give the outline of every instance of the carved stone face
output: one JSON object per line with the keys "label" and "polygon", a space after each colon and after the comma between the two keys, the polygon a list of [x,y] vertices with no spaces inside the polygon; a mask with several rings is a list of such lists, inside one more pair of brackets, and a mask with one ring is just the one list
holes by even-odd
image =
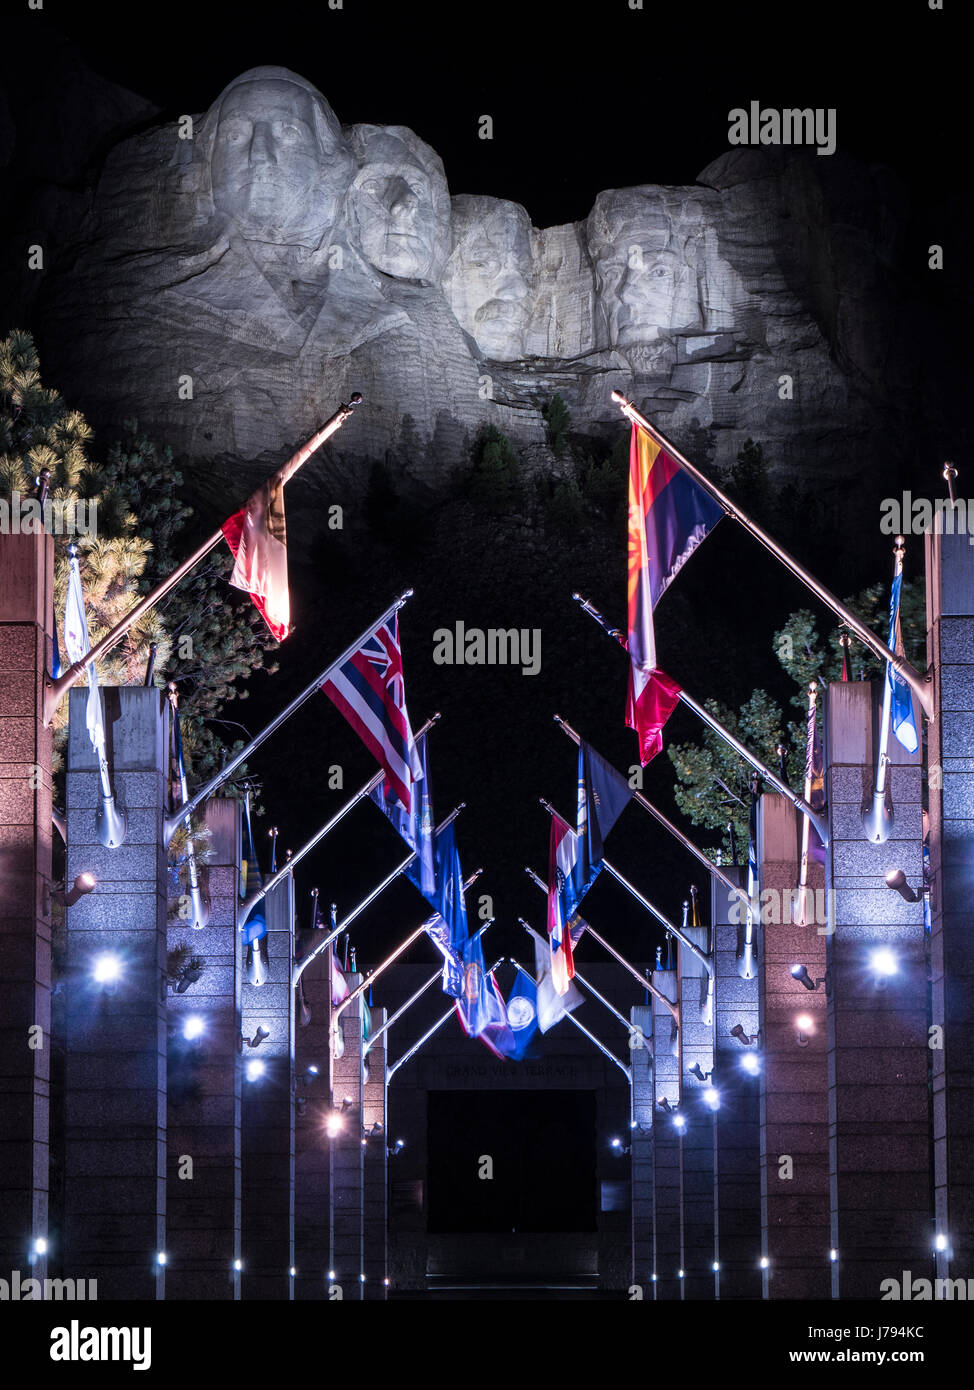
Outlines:
{"label": "carved stone face", "polygon": [[355,243],[368,261],[381,272],[395,278],[426,281],[437,279],[449,247],[449,194],[441,162],[435,152],[405,127],[357,126],[352,139],[362,167],[349,192],[349,219]]}
{"label": "carved stone face", "polygon": [[598,299],[611,346],[625,348],[651,343],[699,320],[696,271],[686,252],[686,237],[674,234],[671,217],[636,190],[621,190],[611,202],[599,200],[589,220],[589,244],[595,268]]}
{"label": "carved stone face", "polygon": [[322,98],[318,110],[310,88],[284,79],[249,79],[245,79],[230,87],[220,100],[211,161],[211,183],[214,206],[231,218],[248,239],[285,244],[318,245],[334,224],[351,171],[351,157]]}
{"label": "carved stone face", "polygon": [[444,286],[456,317],[486,355],[499,360],[513,360],[523,355],[525,331],[532,300],[532,257],[529,215],[517,204],[491,198],[465,197],[454,199],[454,225],[455,247]]}

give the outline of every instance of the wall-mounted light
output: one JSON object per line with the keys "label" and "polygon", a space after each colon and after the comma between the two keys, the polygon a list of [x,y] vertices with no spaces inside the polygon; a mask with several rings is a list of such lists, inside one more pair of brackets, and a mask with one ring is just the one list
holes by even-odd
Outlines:
{"label": "wall-mounted light", "polygon": [[253,1082],[258,1080],[265,1075],[266,1069],[264,1062],[259,1059],[252,1059],[246,1063],[245,1074],[248,1081]]}
{"label": "wall-mounted light", "polygon": [[110,987],[116,986],[123,974],[123,966],[120,958],[112,953],[103,953],[96,957],[92,964],[92,975],[95,983],[103,986]]}
{"label": "wall-mounted light", "polygon": [[712,1070],[705,1073],[703,1072],[699,1063],[695,1063],[689,1070],[689,1074],[693,1075],[702,1082],[708,1081],[712,1074]]}
{"label": "wall-mounted light", "polygon": [[822,985],[826,983],[826,977],[821,977],[813,979],[804,964],[796,964],[791,967],[791,975],[809,991],[815,991]]}
{"label": "wall-mounted light", "polygon": [[258,1026],[251,1040],[243,1036],[242,1040],[249,1048],[256,1048],[260,1046],[262,1042],[270,1036],[270,1031],[260,1026]]}
{"label": "wall-mounted light", "polygon": [[156,1264],[160,1266],[165,1266],[167,1262],[167,1256],[165,1251],[159,1251],[156,1255]]}
{"label": "wall-mounted light", "polygon": [[333,1110],[326,1116],[325,1123],[326,1132],[330,1138],[334,1138],[338,1136],[344,1128],[344,1122],[340,1111]]}
{"label": "wall-mounted light", "polygon": [[754,1076],[759,1074],[760,1070],[760,1061],[758,1055],[753,1052],[746,1052],[741,1059],[741,1063],[742,1069],[750,1075]]}
{"label": "wall-mounted light", "polygon": [[770,1261],[767,1256],[762,1256],[759,1263],[761,1269],[765,1269],[769,1268]]}
{"label": "wall-mounted light", "polygon": [[242,1259],[238,1258],[232,1262],[232,1268],[237,1272],[241,1272],[244,1268]]}
{"label": "wall-mounted light", "polygon": [[802,1047],[807,1047],[810,1041],[810,1036],[815,1032],[815,1023],[813,1018],[808,1014],[801,1014],[796,1017],[795,1022],[797,1031],[796,1038],[797,1044]]}
{"label": "wall-mounted light", "polygon": [[903,870],[898,868],[889,871],[885,876],[886,886],[895,891],[908,903],[916,903],[919,899],[919,895],[909,884]]}
{"label": "wall-mounted light", "polygon": [[835,1248],[831,1248],[829,1254],[830,1262],[837,1262],[838,1258],[838,1252]]}
{"label": "wall-mounted light", "polygon": [[666,1096],[660,1096],[657,1100],[657,1106],[666,1113],[672,1113],[676,1107],[671,1106]]}
{"label": "wall-mounted light", "polygon": [[685,1130],[687,1121],[685,1116],[678,1112],[674,1114],[673,1121],[674,1127],[681,1133]]}
{"label": "wall-mounted light", "polygon": [[720,1265],[719,1261],[712,1261],[712,1271],[716,1273],[720,1271]]}
{"label": "wall-mounted light", "polygon": [[64,901],[66,906],[71,906],[78,902],[80,898],[93,891],[96,885],[95,875],[87,871],[77,874],[72,888],[65,895]]}
{"label": "wall-mounted light", "polygon": [[392,1158],[398,1156],[405,1146],[405,1141],[401,1138],[396,1140],[394,1145],[387,1150],[389,1158]]}
{"label": "wall-mounted light", "polygon": [[875,977],[876,987],[881,989],[887,986],[889,978],[898,972],[898,965],[896,956],[889,948],[881,947],[870,952],[869,963]]}
{"label": "wall-mounted light", "polygon": [[188,1041],[195,1041],[201,1038],[205,1030],[205,1020],[200,1016],[195,1014],[187,1016],[182,1025],[182,1033],[184,1038]]}
{"label": "wall-mounted light", "polygon": [[943,1252],[947,1250],[949,1245],[948,1238],[944,1233],[938,1233],[934,1239],[934,1249],[939,1252]]}
{"label": "wall-mounted light", "polygon": [[739,1023],[730,1029],[730,1035],[736,1038],[742,1046],[749,1046],[756,1041],[756,1036],[749,1035],[745,1032],[742,1024]]}
{"label": "wall-mounted light", "polygon": [[292,1266],[289,1269],[289,1277],[293,1279],[296,1277],[297,1272],[296,1267]]}
{"label": "wall-mounted light", "polygon": [[720,1096],[718,1090],[712,1086],[708,1086],[703,1094],[704,1101],[712,1111],[718,1110],[720,1106]]}

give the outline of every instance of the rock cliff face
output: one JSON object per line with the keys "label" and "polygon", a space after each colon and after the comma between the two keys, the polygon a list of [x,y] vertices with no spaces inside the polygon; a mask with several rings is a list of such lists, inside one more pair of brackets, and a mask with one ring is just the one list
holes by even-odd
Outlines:
{"label": "rock cliff face", "polygon": [[747,437],[758,439],[778,477],[815,473],[825,481],[849,481],[903,453],[901,420],[917,379],[900,274],[903,211],[886,175],[842,161],[767,150],[735,150],[714,161],[689,187],[640,186],[602,192],[584,221],[538,230],[520,205],[476,194],[451,198],[437,153],[402,126],[344,128],[320,92],[290,70],[258,67],[233,81],[202,117],[150,127],[114,145],[94,182],[59,211],[57,247],[29,305],[48,377],[104,428],[130,416],[188,458],[222,458],[230,471],[282,458],[356,388],[368,402],[333,450],[336,485],[354,490],[367,474],[366,460],[384,460],[417,484],[436,485],[484,425],[494,424],[530,453],[545,454],[542,409],[558,391],[571,408],[574,430],[608,442],[623,424],[608,394],[620,388],[668,435],[720,465],[731,461]]}

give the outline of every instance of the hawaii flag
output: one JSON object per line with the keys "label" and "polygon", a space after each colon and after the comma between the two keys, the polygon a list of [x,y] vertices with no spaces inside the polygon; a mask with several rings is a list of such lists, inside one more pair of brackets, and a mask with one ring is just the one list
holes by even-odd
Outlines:
{"label": "hawaii flag", "polygon": [[416,783],[423,779],[423,766],[412,732],[406,708],[398,619],[394,617],[376,628],[346,662],[325,681],[322,687],[386,772],[386,786],[408,815],[412,814]]}
{"label": "hawaii flag", "polygon": [[290,623],[285,517],[283,491],[285,477],[283,469],[250,496],[244,507],[224,522],[221,529],[235,559],[230,584],[249,593],[273,635],[280,642],[288,636]]}
{"label": "hawaii flag", "polygon": [[678,701],[680,687],[658,668],[653,617],[653,609],[682,566],[723,515],[723,509],[680,466],[659,443],[634,423],[632,427],[630,456],[628,543],[628,643],[630,670],[626,723],[637,732],[643,766],[662,749],[661,730]]}

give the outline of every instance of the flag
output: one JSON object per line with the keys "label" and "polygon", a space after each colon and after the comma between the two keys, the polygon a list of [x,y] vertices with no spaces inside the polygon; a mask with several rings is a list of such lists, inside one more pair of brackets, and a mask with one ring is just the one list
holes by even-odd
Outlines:
{"label": "flag", "polygon": [[487,980],[480,934],[474,933],[464,945],[462,956],[463,962],[463,983],[461,996],[457,999],[456,1010],[462,1026],[468,1036],[482,1036],[486,1030],[500,1031],[507,1025],[506,1010],[499,992],[491,988]]}
{"label": "flag", "polygon": [[422,778],[423,772],[406,710],[398,616],[376,628],[344,664],[324,682],[322,688],[384,769],[393,794],[407,813],[412,811],[413,784]]}
{"label": "flag", "polygon": [[383,811],[405,842],[419,857],[406,873],[425,896],[437,907],[431,896],[437,890],[437,877],[434,857],[433,834],[434,821],[431,783],[427,754],[427,741],[425,733],[416,740],[416,751],[422,771],[422,777],[417,789],[414,783],[413,807],[408,812],[396,796],[388,779],[370,792],[370,798]]}
{"label": "flag", "polygon": [[489,1005],[494,1015],[494,1021],[489,1022],[479,1034],[480,1041],[497,1057],[503,1059],[513,1059],[515,1044],[514,1034],[509,1022],[506,1003],[494,975],[490,975],[485,982],[490,995]]}
{"label": "flag", "polygon": [[[64,622],[64,637],[67,654],[72,665],[82,660],[91,649],[83,596],[78,558],[75,554],[70,557],[67,595]],[[101,698],[95,664],[90,661],[87,665],[88,693],[86,712],[86,722],[90,740],[95,751],[103,752],[105,747],[105,733]]]}
{"label": "flag", "polygon": [[[539,1030],[545,1033],[567,1014],[584,1002],[584,997],[575,985],[570,982],[566,992],[562,996],[557,992],[551,977],[550,962],[550,949],[548,941],[529,928],[533,940],[535,957],[535,973],[537,985],[536,1004]],[[573,944],[577,944],[586,924],[580,921],[572,931]]]}
{"label": "flag", "polygon": [[[815,812],[821,813],[825,808],[824,758],[821,740],[818,730],[817,713],[815,705],[810,703],[806,743],[805,798]],[[821,864],[825,864],[825,848],[815,827],[809,826],[810,843],[809,852],[810,857]]]}
{"label": "flag", "polygon": [[329,949],[331,968],[331,1002],[333,1007],[343,1002],[351,993],[346,977],[339,964],[334,941]]}
{"label": "flag", "polygon": [[[451,820],[435,837],[433,852],[435,871],[435,884],[433,892],[423,892],[427,900],[448,928],[450,945],[456,952],[461,953],[467,940],[468,930],[464,891],[464,880],[455,839],[455,823]],[[406,876],[422,892],[423,866],[418,858],[405,871]]]}
{"label": "flag", "polygon": [[757,847],[757,811],[758,801],[756,781],[751,793],[749,817],[748,853],[747,872],[748,916],[748,925],[752,930],[759,917],[759,877]]}
{"label": "flag", "polygon": [[585,741],[580,741],[578,758],[577,849],[578,860],[575,876],[579,900],[593,883],[602,866],[604,842],[632,794],[632,789],[623,777]]}
{"label": "flag", "polygon": [[[242,876],[245,888],[245,896],[250,896],[264,886],[255,850],[252,829],[249,796],[244,800],[244,841],[246,858],[242,859]],[[244,935],[244,944],[249,948],[267,934],[264,900],[262,899],[255,907],[241,928]],[[248,960],[251,955],[248,949]]]}
{"label": "flag", "polygon": [[507,1054],[512,1060],[522,1060],[528,1052],[538,1030],[538,990],[536,982],[519,966],[513,986],[507,1001],[507,1018],[512,1036],[511,1049]]}
{"label": "flag", "polygon": [[282,469],[252,494],[242,509],[226,520],[220,527],[234,557],[234,566],[229,581],[231,585],[249,593],[272,634],[280,642],[287,637],[290,627],[290,618],[284,501],[283,497],[284,473]]}
{"label": "flag", "polygon": [[52,607],[52,651],[51,674],[52,679],[57,680],[61,674],[62,669],[61,665],[56,614]]}
{"label": "flag", "polygon": [[658,668],[653,617],[653,608],[686,561],[723,515],[723,509],[689,476],[661,445],[633,422],[630,447],[628,534],[628,650],[631,657],[626,722],[638,735],[643,766],[662,749],[661,730],[676,704],[680,688]]}
{"label": "flag", "polygon": [[458,1000],[462,992],[463,978],[463,966],[462,951],[451,945],[451,937],[450,928],[438,913],[426,925],[426,930],[431,940],[443,956],[442,986],[443,992]]}
{"label": "flag", "polygon": [[551,979],[556,990],[561,995],[566,993],[574,971],[571,936],[568,924],[578,899],[573,876],[578,863],[577,836],[561,818],[553,814],[550,822],[547,929],[549,942]]}
{"label": "flag", "polygon": [[[913,706],[912,695],[909,685],[895,670],[891,662],[887,662],[887,676],[892,692],[892,705],[891,718],[893,734],[908,753],[915,753],[919,745],[919,738]],[[897,573],[893,579],[890,606],[890,624],[887,644],[899,657],[905,654],[900,621],[900,603],[902,580],[902,573]]]}

